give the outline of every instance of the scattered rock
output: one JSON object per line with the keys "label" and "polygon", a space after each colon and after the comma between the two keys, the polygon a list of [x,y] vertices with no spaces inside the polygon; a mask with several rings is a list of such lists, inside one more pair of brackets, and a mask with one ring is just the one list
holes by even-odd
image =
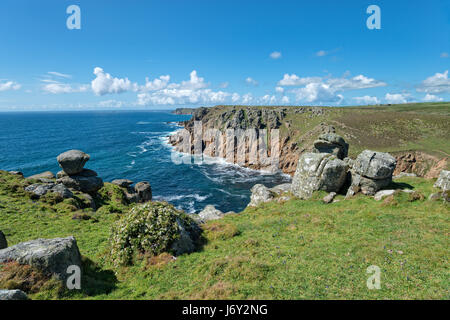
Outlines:
{"label": "scattered rock", "polygon": [[275,193],[263,185],[261,184],[255,184],[251,189],[252,194],[251,194],[249,206],[255,207],[262,203],[264,203],[272,201],[276,195],[276,193]]}
{"label": "scattered rock", "polygon": [[30,265],[44,272],[50,273],[54,275],[59,279],[64,280],[68,275],[66,272],[68,267],[71,265],[81,266],[81,256],[76,241],[74,237],[69,237],[65,238],[45,239],[39,239],[21,243],[7,248],[0,251],[0,263],[4,263],[10,261],[15,261],[21,264],[25,264]]}
{"label": "scattered rock", "polygon": [[2,231],[0,229],[0,250],[3,249],[7,248],[8,244],[7,243],[6,237]]}
{"label": "scattered rock", "polygon": [[28,296],[23,291],[19,290],[0,290],[0,301],[11,300],[28,300]]}
{"label": "scattered rock", "polygon": [[57,160],[59,164],[63,171],[69,175],[75,175],[81,172],[86,162],[90,159],[89,155],[79,150],[70,150],[58,155]]}
{"label": "scattered rock", "polygon": [[51,190],[55,185],[54,183],[51,183],[47,184],[33,184],[29,186],[25,187],[25,191],[30,192],[36,197],[39,198],[44,195]]}
{"label": "scattered rock", "polygon": [[382,200],[384,197],[392,195],[395,193],[395,190],[382,190],[377,192],[374,197],[375,200],[378,201]]}
{"label": "scattered rock", "polygon": [[137,194],[138,200],[138,202],[144,202],[151,201],[152,199],[152,192],[151,185],[148,183],[150,182],[142,181],[144,182],[139,182],[136,184],[134,189]]}
{"label": "scattered rock", "polygon": [[281,195],[281,194],[290,192],[291,187],[291,183],[284,183],[286,184],[281,184],[271,188],[269,190],[277,194],[277,195]]}
{"label": "scattered rock", "polygon": [[224,215],[224,213],[217,209],[212,205],[207,205],[198,215],[198,216],[201,220],[205,222],[207,221],[221,219]]}
{"label": "scattered rock", "polygon": [[442,189],[444,191],[450,190],[450,171],[444,170],[443,169],[440,173],[438,178],[435,184],[434,183],[434,187]]}
{"label": "scattered rock", "polygon": [[387,153],[364,150],[353,162],[351,173],[351,185],[357,188],[359,188],[362,193],[368,195],[374,195],[379,190],[389,185],[392,181],[392,174],[395,168],[396,162],[395,158]]}
{"label": "scattered rock", "polygon": [[299,159],[297,167],[291,187],[291,192],[296,196],[302,199],[309,199],[314,191],[319,190],[323,190],[329,192],[338,192],[345,182],[348,165],[343,161],[331,154],[327,153],[304,153]]}
{"label": "scattered rock", "polygon": [[336,156],[341,160],[348,156],[348,152],[349,146],[342,137],[334,133],[325,133],[320,135],[314,143],[315,152],[320,153],[328,153],[332,154]]}
{"label": "scattered rock", "polygon": [[323,202],[327,204],[333,202],[334,199],[337,194],[336,192],[332,192],[330,193],[323,198]]}
{"label": "scattered rock", "polygon": [[428,199],[432,201],[434,201],[441,200],[442,198],[442,192],[436,192],[438,193],[434,193],[430,194],[429,198]]}
{"label": "scattered rock", "polygon": [[18,175],[22,177],[24,176],[22,172],[18,171],[9,171],[9,173],[16,175]]}
{"label": "scattered rock", "polygon": [[111,182],[111,183],[123,188],[127,188],[133,184],[134,182],[130,180],[126,179],[116,179]]}
{"label": "scattered rock", "polygon": [[196,244],[195,240],[200,236],[201,230],[198,225],[194,223],[188,227],[183,223],[177,218],[177,222],[179,230],[179,237],[171,246],[171,251],[177,256],[186,253],[190,253],[196,250]]}
{"label": "scattered rock", "polygon": [[39,174],[37,174],[27,177],[27,179],[55,179],[55,175],[51,172],[49,171],[44,172]]}

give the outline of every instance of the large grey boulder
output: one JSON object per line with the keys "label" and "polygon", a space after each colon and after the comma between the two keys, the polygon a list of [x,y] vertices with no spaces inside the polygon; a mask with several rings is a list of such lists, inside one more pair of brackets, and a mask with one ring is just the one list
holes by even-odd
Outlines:
{"label": "large grey boulder", "polygon": [[81,267],[81,257],[75,238],[71,236],[66,238],[44,239],[39,239],[25,242],[0,250],[0,263],[5,263],[11,261],[15,261],[21,264],[30,265],[44,272],[50,273],[54,275],[59,279],[64,280],[69,275],[66,273],[69,266],[74,265]]}
{"label": "large grey boulder", "polygon": [[217,209],[212,205],[207,205],[198,215],[198,216],[200,220],[205,222],[207,221],[221,219],[224,215],[224,213]]}
{"label": "large grey boulder", "polygon": [[63,170],[65,172],[69,175],[74,175],[79,173],[82,171],[85,164],[90,158],[89,155],[79,150],[69,150],[57,156],[57,160],[60,166]]}
{"label": "large grey boulder", "polygon": [[19,290],[0,290],[0,301],[11,300],[28,300],[28,296],[23,291]]}
{"label": "large grey boulder", "polygon": [[49,171],[44,172],[39,174],[37,174],[27,177],[27,179],[47,179],[52,180],[50,179],[55,179],[55,175],[51,172]]}
{"label": "large grey boulder", "polygon": [[347,157],[348,153],[349,145],[345,142],[344,138],[340,136],[335,133],[325,133],[320,135],[314,143],[314,147],[316,152],[321,153],[328,153],[332,154],[336,156],[341,160]]}
{"label": "large grey boulder", "polygon": [[61,197],[65,199],[67,198],[71,198],[73,197],[73,193],[66,187],[62,184],[58,184],[51,188],[51,192],[53,192],[58,193]]}
{"label": "large grey boulder", "polygon": [[388,153],[378,152],[369,150],[365,150],[352,162],[351,179],[351,187],[348,189],[352,192],[357,192],[361,191],[363,194],[370,195],[374,195],[379,190],[389,185],[392,181],[392,175],[396,165],[396,159]]}
{"label": "large grey boulder", "polygon": [[255,207],[263,203],[269,202],[273,200],[277,194],[265,186],[261,184],[256,184],[251,188],[251,192],[252,192],[248,206],[253,207]]}
{"label": "large grey boulder", "polygon": [[450,190],[450,171],[444,170],[442,170],[434,186],[435,187],[442,189],[444,191]]}
{"label": "large grey boulder", "polygon": [[186,253],[190,253],[196,250],[196,243],[202,231],[198,225],[194,222],[188,226],[177,218],[176,222],[177,222],[179,230],[179,237],[171,246],[171,251],[177,256]]}
{"label": "large grey boulder", "polygon": [[25,186],[25,191],[30,192],[34,195],[33,196],[38,198],[44,195],[52,189],[56,185],[53,183],[49,183],[47,184],[33,184],[26,187]]}
{"label": "large grey boulder", "polygon": [[136,184],[134,189],[136,193],[138,198],[138,202],[144,202],[151,201],[152,199],[152,192],[151,185],[148,183],[150,182],[142,181],[144,182],[139,182]]}
{"label": "large grey boulder", "polygon": [[70,188],[86,193],[94,193],[104,186],[103,181],[100,177],[94,176],[73,175],[69,176],[64,176],[56,180],[58,184],[63,184],[65,187]]}
{"label": "large grey boulder", "polygon": [[8,244],[7,243],[6,237],[2,231],[0,229],[0,250],[3,249],[7,248]]}
{"label": "large grey boulder", "polygon": [[334,155],[327,153],[304,153],[299,159],[296,171],[291,186],[291,192],[297,197],[304,199],[309,199],[314,191],[321,190],[329,192],[338,192],[342,187],[345,181],[348,166],[344,161],[339,159]]}

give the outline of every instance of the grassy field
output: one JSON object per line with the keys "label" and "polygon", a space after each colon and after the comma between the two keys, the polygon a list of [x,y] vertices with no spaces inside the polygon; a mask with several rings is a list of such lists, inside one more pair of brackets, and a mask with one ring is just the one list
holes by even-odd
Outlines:
{"label": "grassy field", "polygon": [[[166,254],[155,257],[142,257],[129,267],[113,268],[106,258],[111,225],[124,213],[109,213],[105,210],[95,213],[90,209],[82,210],[91,220],[73,220],[74,213],[67,209],[67,203],[57,205],[30,200],[21,190],[22,179],[0,171],[0,228],[6,235],[10,245],[37,238],[50,238],[74,235],[84,259],[82,290],[70,292],[49,286],[29,296],[34,299],[450,299],[449,254],[450,210],[445,203],[425,200],[434,190],[433,181],[420,178],[405,178],[395,181],[394,188],[413,188],[416,192],[414,197],[403,192],[380,202],[362,195],[346,201],[339,195],[336,203],[324,204],[319,200],[324,194],[318,193],[312,201],[293,200],[283,203],[273,202],[203,225],[206,242],[197,252],[180,256],[175,260]],[[369,275],[365,271],[371,264],[381,268],[381,290],[369,290],[365,284]]]}

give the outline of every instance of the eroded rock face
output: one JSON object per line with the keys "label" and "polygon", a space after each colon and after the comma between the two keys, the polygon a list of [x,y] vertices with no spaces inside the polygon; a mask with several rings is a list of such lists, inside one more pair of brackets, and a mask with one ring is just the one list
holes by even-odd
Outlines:
{"label": "eroded rock face", "polygon": [[302,199],[309,199],[314,191],[319,190],[323,190],[329,192],[338,192],[345,182],[348,165],[343,161],[331,154],[327,153],[305,153],[300,157],[291,187],[291,192],[296,196]]}
{"label": "eroded rock face", "polygon": [[83,170],[85,163],[90,159],[89,155],[79,150],[70,150],[58,155],[57,160],[59,164],[63,171],[69,175],[75,175],[79,173]]}
{"label": "eroded rock face", "polygon": [[363,194],[370,195],[374,195],[379,190],[389,185],[392,181],[392,177],[396,164],[396,159],[388,153],[378,152],[369,150],[365,150],[352,162],[351,179],[351,187],[348,189],[353,192],[357,192],[361,191]]}
{"label": "eroded rock face", "polygon": [[3,249],[7,248],[7,242],[6,237],[2,231],[0,229],[0,250]]}
{"label": "eroded rock face", "polygon": [[268,188],[261,184],[255,184],[251,189],[252,194],[251,194],[249,206],[255,207],[262,203],[268,202],[272,201],[275,198],[276,194]]}
{"label": "eroded rock face", "polygon": [[342,160],[347,157],[348,153],[349,146],[342,137],[334,133],[325,133],[320,135],[314,143],[314,147],[316,152],[321,153],[329,153],[334,155]]}
{"label": "eroded rock face", "polygon": [[442,189],[444,191],[450,190],[450,171],[444,170],[443,169],[440,173],[438,178],[434,186],[435,187]]}
{"label": "eroded rock face", "polygon": [[221,219],[224,215],[224,213],[217,209],[212,205],[207,205],[198,215],[198,216],[202,221],[207,222],[205,221],[216,220]]}
{"label": "eroded rock face", "polygon": [[135,188],[134,188],[138,198],[139,203],[140,202],[144,202],[151,201],[152,197],[152,191],[151,186],[148,182],[144,181],[142,182],[138,182],[135,186]]}
{"label": "eroded rock face", "polygon": [[15,261],[21,264],[25,264],[30,265],[44,272],[50,273],[54,275],[59,279],[64,280],[69,275],[65,272],[70,265],[76,265],[81,267],[81,256],[76,241],[74,237],[68,237],[66,238],[44,239],[39,239],[21,243],[7,248],[0,251],[0,263],[4,263],[10,261]]}
{"label": "eroded rock face", "polygon": [[23,291],[19,290],[0,290],[0,301],[13,300],[28,300],[28,296]]}

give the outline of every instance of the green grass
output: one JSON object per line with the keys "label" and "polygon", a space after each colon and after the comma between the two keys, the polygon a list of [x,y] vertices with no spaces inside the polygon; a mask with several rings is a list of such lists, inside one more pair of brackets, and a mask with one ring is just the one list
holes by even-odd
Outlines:
{"label": "green grass", "polygon": [[[105,258],[110,228],[121,214],[96,214],[96,220],[72,220],[73,212],[56,211],[46,203],[34,202],[21,192],[12,192],[13,186],[22,183],[19,179],[0,171],[0,228],[6,235],[10,245],[40,237],[47,238],[74,235],[84,258],[84,273],[81,292],[60,292],[60,288],[48,288],[30,296],[35,299],[287,299],[449,299],[449,234],[450,230],[449,207],[440,201],[417,200],[413,202],[406,193],[395,194],[395,201],[379,202],[362,195],[346,201],[340,194],[334,204],[324,204],[319,200],[323,194],[316,194],[314,199],[308,201],[292,200],[282,204],[275,202],[248,209],[239,214],[228,215],[221,220],[208,223],[204,226],[206,242],[197,252],[180,256],[175,260],[160,258],[165,263],[150,265],[144,256],[131,267],[113,268]],[[412,188],[426,197],[437,190],[433,188],[434,181],[420,178],[404,178],[396,181],[394,188]],[[381,268],[381,290],[368,290],[366,268],[374,264]]]}

